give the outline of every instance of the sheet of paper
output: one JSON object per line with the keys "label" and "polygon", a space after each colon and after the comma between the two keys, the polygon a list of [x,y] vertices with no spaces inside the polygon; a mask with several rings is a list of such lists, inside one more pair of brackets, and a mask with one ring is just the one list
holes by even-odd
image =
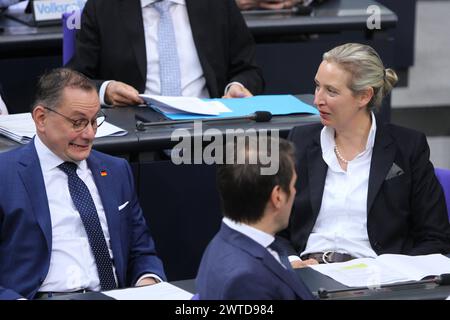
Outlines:
{"label": "sheet of paper", "polygon": [[97,138],[101,137],[110,136],[123,136],[129,133],[125,130],[110,123],[106,121],[99,127],[98,128],[95,137]]}
{"label": "sheet of paper", "polygon": [[171,284],[167,282],[162,282],[157,284],[149,286],[131,288],[115,290],[101,292],[104,294],[113,298],[117,300],[189,300],[192,298],[193,294],[186,291]]}
{"label": "sheet of paper", "polygon": [[450,259],[441,254],[434,254],[415,256],[392,254],[385,254],[378,257],[376,259],[384,264],[382,265],[391,266],[407,275],[410,280],[420,280],[427,276],[438,275],[446,273],[450,273]]}
{"label": "sheet of paper", "polygon": [[292,95],[261,95],[245,98],[219,99],[204,99],[204,101],[209,103],[214,102],[218,102],[228,109],[227,113],[220,111],[220,115],[212,115],[208,116],[183,113],[173,114],[167,114],[166,116],[172,120],[190,120],[210,118],[235,117],[247,116],[257,111],[265,111],[269,112],[273,115],[304,114],[309,114],[318,115],[319,113],[316,108],[303,102],[294,96]]}
{"label": "sheet of paper", "polygon": [[427,276],[435,276],[450,272],[450,259],[440,254],[434,254],[419,256],[412,256],[389,254],[381,255],[376,258],[362,258],[340,263],[314,265],[310,266],[315,270],[324,274],[345,285],[353,287],[368,287],[399,282],[420,280]]}
{"label": "sheet of paper", "polygon": [[13,140],[23,144],[29,142],[36,132],[35,125],[30,113],[22,113],[18,114],[13,114],[2,116],[0,118],[0,133],[4,135]]}
{"label": "sheet of paper", "polygon": [[190,114],[213,115],[218,115],[224,107],[221,107],[216,104],[211,104],[201,99],[194,97],[179,97],[150,95],[140,94],[140,95],[148,105],[158,108],[162,112],[166,114],[171,114],[186,113]]}
{"label": "sheet of paper", "polygon": [[315,270],[322,273],[347,286],[354,287],[371,287],[385,284],[406,281],[410,280],[406,276],[392,268],[387,267],[371,258],[364,258],[360,259],[357,259],[345,262],[328,264],[312,265],[311,267]]}

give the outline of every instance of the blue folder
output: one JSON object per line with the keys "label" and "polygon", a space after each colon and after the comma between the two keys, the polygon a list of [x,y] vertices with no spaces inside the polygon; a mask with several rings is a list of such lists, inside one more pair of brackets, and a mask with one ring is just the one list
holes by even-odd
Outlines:
{"label": "blue folder", "polygon": [[225,112],[218,115],[207,116],[184,113],[170,114],[165,114],[165,116],[172,120],[188,120],[233,117],[246,116],[258,111],[268,111],[275,115],[302,114],[319,114],[318,110],[314,107],[303,102],[292,95],[260,95],[247,98],[219,99],[203,99],[206,101],[218,101],[222,103],[232,111],[230,112]]}

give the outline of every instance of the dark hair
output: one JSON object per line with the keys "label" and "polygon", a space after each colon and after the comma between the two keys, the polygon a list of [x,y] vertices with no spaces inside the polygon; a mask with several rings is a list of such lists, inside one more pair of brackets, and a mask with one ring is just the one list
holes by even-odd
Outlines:
{"label": "dark hair", "polygon": [[94,82],[79,72],[65,68],[58,68],[50,71],[41,76],[38,82],[34,101],[31,108],[32,112],[36,106],[41,105],[53,109],[58,108],[62,97],[63,90],[66,88],[75,88],[87,91],[97,90]]}
{"label": "dark hair", "polygon": [[[240,147],[238,143],[233,143],[232,149],[238,160],[240,155],[245,158],[245,164],[238,164],[228,161],[224,164],[217,166],[217,186],[219,191],[223,213],[227,217],[237,222],[252,223],[258,222],[262,217],[266,206],[273,189],[277,185],[288,194],[290,194],[290,183],[295,169],[294,164],[294,148],[292,144],[286,140],[272,137],[267,138],[267,146],[266,151],[256,147],[257,143],[245,143],[245,148]],[[275,174],[269,175],[261,174],[261,169],[268,166],[260,163],[261,155],[266,156],[269,154],[273,156],[272,143],[279,149],[279,156],[272,161],[277,161],[278,170]],[[256,154],[258,155],[258,161],[252,163],[249,159]]]}

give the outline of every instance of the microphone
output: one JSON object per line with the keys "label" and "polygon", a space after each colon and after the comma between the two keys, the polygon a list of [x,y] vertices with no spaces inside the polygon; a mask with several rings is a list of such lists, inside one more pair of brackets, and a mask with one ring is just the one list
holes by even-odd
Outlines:
{"label": "microphone", "polygon": [[[446,285],[450,285],[450,273],[446,273],[438,276],[434,276],[430,278],[417,281],[402,282],[389,284],[381,285],[374,290],[394,288],[409,287],[421,285],[434,284],[437,286],[441,285],[445,286]],[[363,292],[361,291],[369,292],[374,289],[367,287],[355,287],[349,288],[332,290],[328,290],[321,288],[317,291],[319,298],[324,299],[331,298],[333,295],[348,292],[357,292],[355,291]]]}
{"label": "microphone", "polygon": [[[257,111],[249,115],[229,117],[214,118],[198,119],[199,121],[206,122],[215,122],[235,120],[252,120],[256,122],[269,122],[272,118],[271,112],[267,111]],[[178,124],[191,123],[196,120],[176,120],[170,121],[152,122],[148,122],[136,121],[136,126],[137,130],[142,131],[147,127],[161,126]]]}

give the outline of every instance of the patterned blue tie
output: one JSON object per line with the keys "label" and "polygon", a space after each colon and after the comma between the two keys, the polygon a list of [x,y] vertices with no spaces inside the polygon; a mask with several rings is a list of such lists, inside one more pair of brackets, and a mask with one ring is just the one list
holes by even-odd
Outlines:
{"label": "patterned blue tie", "polygon": [[99,218],[91,195],[86,185],[79,177],[76,172],[77,166],[75,163],[69,162],[65,162],[58,166],[61,170],[67,174],[68,178],[68,184],[71,197],[73,202],[79,213],[88,237],[88,240],[96,262],[101,288],[103,290],[108,290],[116,288],[116,284],[113,272],[112,262],[101,226]]}
{"label": "patterned blue tie", "polygon": [[278,253],[281,263],[285,266],[287,270],[292,270],[292,267],[289,261],[286,249],[283,246],[281,242],[278,238],[275,238],[275,239],[269,246],[271,249]]}
{"label": "patterned blue tie", "polygon": [[168,0],[162,0],[153,4],[155,9],[159,12],[160,16],[158,31],[158,47],[160,66],[161,95],[168,96],[181,96],[182,92],[181,89],[181,81],[180,68],[174,29],[171,16],[169,9],[172,3]]}

